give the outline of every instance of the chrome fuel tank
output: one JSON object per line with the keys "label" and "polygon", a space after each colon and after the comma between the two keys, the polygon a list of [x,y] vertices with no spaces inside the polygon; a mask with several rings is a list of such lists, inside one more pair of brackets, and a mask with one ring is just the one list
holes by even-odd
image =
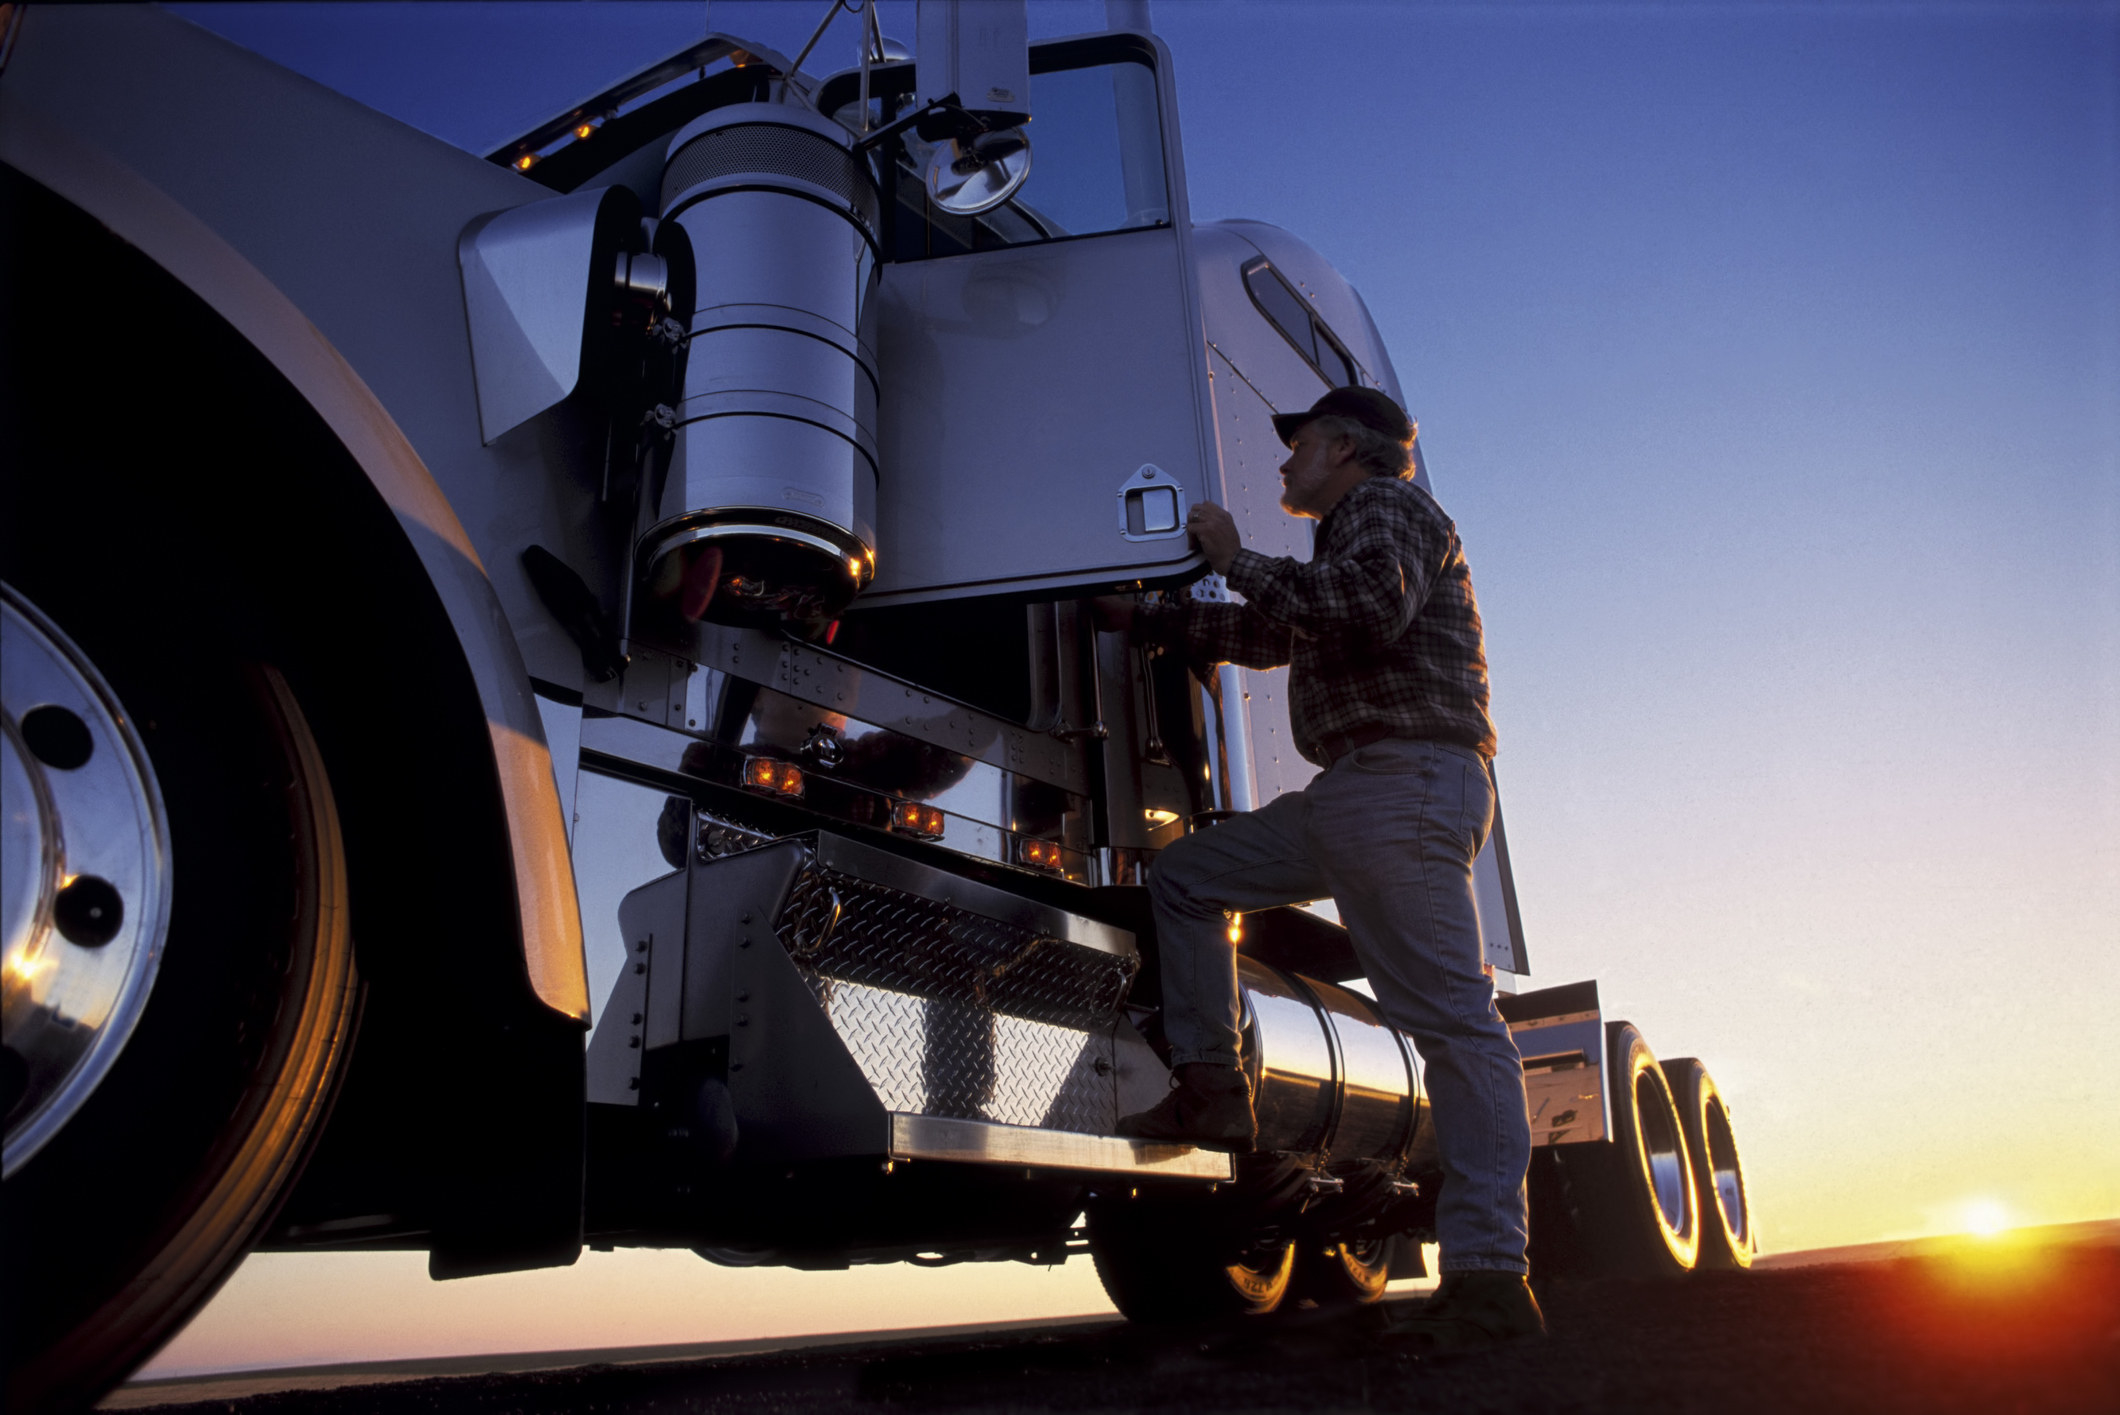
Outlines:
{"label": "chrome fuel tank", "polygon": [[1328,1162],[1417,1160],[1430,1143],[1417,1065],[1407,1040],[1385,1024],[1373,1001],[1338,987],[1288,973],[1240,956],[1239,981],[1243,1012],[1245,1065],[1252,1079],[1260,1149],[1323,1152]]}
{"label": "chrome fuel tank", "polygon": [[842,126],[794,104],[746,103],[715,110],[681,129],[669,144],[659,206],[662,220],[684,229],[697,268],[697,294],[667,476],[644,489],[636,556],[643,586],[652,597],[683,597],[687,613],[728,622],[763,616],[819,617],[838,612],[875,574],[877,364],[875,354],[879,196]]}

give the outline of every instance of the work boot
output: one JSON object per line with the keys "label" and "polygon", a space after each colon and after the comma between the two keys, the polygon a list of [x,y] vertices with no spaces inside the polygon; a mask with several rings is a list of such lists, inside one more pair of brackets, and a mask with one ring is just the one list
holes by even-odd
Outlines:
{"label": "work boot", "polygon": [[1403,1315],[1388,1310],[1384,1324],[1384,1336],[1417,1352],[1443,1353],[1540,1340],[1546,1335],[1543,1316],[1524,1276],[1499,1270],[1464,1270],[1445,1273],[1435,1293],[1426,1303]]}
{"label": "work boot", "polygon": [[1207,1063],[1183,1063],[1173,1069],[1170,1094],[1150,1110],[1123,1117],[1116,1124],[1117,1135],[1184,1142],[1207,1148],[1245,1153],[1252,1150],[1256,1132],[1248,1080],[1240,1067]]}

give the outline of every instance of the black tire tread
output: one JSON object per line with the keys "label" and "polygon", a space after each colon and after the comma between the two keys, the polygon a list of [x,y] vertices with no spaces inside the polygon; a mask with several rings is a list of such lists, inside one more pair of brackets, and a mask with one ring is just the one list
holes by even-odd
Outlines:
{"label": "black tire tread", "polygon": [[[1605,1083],[1612,1098],[1613,1127],[1609,1141],[1549,1147],[1536,1151],[1528,1183],[1533,1219],[1533,1271],[1540,1277],[1677,1277],[1695,1266],[1672,1252],[1662,1236],[1637,1156],[1631,1099],[1636,1049],[1656,1064],[1640,1034],[1629,1022],[1608,1022]],[[1701,1227],[1696,1201],[1695,1227]]]}
{"label": "black tire tread", "polygon": [[1747,1212],[1747,1234],[1742,1241],[1724,1223],[1716,1189],[1703,1112],[1704,1094],[1728,1110],[1705,1064],[1696,1058],[1678,1058],[1662,1063],[1679,1110],[1688,1149],[1701,1233],[1698,1268],[1702,1270],[1733,1271],[1749,1269],[1755,1256],[1756,1222],[1751,1216],[1751,1201],[1740,1148],[1737,1169],[1740,1200]]}
{"label": "black tire tread", "polygon": [[1187,1323],[1269,1314],[1286,1299],[1293,1275],[1293,1244],[1283,1243],[1274,1262],[1249,1265],[1257,1280],[1239,1285],[1233,1266],[1244,1257],[1244,1245],[1171,1212],[1166,1206],[1118,1201],[1092,1206],[1087,1215],[1091,1255],[1100,1280],[1116,1308],[1131,1321],[1147,1324]]}
{"label": "black tire tread", "polygon": [[197,659],[158,666],[181,688],[155,694],[137,671],[109,675],[144,729],[172,817],[175,901],[162,972],[126,1051],[77,1119],[7,1183],[6,1249],[12,1289],[6,1408],[27,1413],[88,1406],[177,1331],[213,1293],[265,1230],[299,1170],[330,1106],[357,1020],[360,995],[350,930],[346,857],[334,801],[318,747],[288,686],[272,669]]}

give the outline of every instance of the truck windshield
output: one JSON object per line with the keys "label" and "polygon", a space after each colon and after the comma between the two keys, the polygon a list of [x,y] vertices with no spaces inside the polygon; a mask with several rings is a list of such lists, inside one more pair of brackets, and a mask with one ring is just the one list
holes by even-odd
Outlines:
{"label": "truck windshield", "polygon": [[[1032,154],[1030,178],[1012,201],[977,217],[954,216],[932,206],[923,179],[933,148],[911,131],[879,148],[879,172],[887,197],[889,258],[903,261],[1169,224],[1170,210],[1154,71],[1144,60],[1113,59],[1107,46],[1099,63],[1072,44],[1032,50],[1032,120],[1026,127]],[[913,66],[899,65],[872,73],[871,127],[880,126],[910,109],[915,100]],[[827,87],[826,109],[852,129],[861,127],[856,87],[842,74]]]}

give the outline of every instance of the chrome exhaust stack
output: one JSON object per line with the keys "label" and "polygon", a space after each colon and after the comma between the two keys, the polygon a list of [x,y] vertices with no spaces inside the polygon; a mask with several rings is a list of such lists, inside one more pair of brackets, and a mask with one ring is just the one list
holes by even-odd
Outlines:
{"label": "chrome exhaust stack", "polygon": [[697,294],[688,316],[688,343],[667,471],[642,487],[635,551],[639,588],[648,604],[666,606],[685,618],[737,623],[829,618],[875,576],[877,469],[877,303],[880,197],[850,133],[831,120],[793,103],[746,103],[714,110],[679,130],[668,149],[659,205],[660,222],[683,229],[694,257]]}

